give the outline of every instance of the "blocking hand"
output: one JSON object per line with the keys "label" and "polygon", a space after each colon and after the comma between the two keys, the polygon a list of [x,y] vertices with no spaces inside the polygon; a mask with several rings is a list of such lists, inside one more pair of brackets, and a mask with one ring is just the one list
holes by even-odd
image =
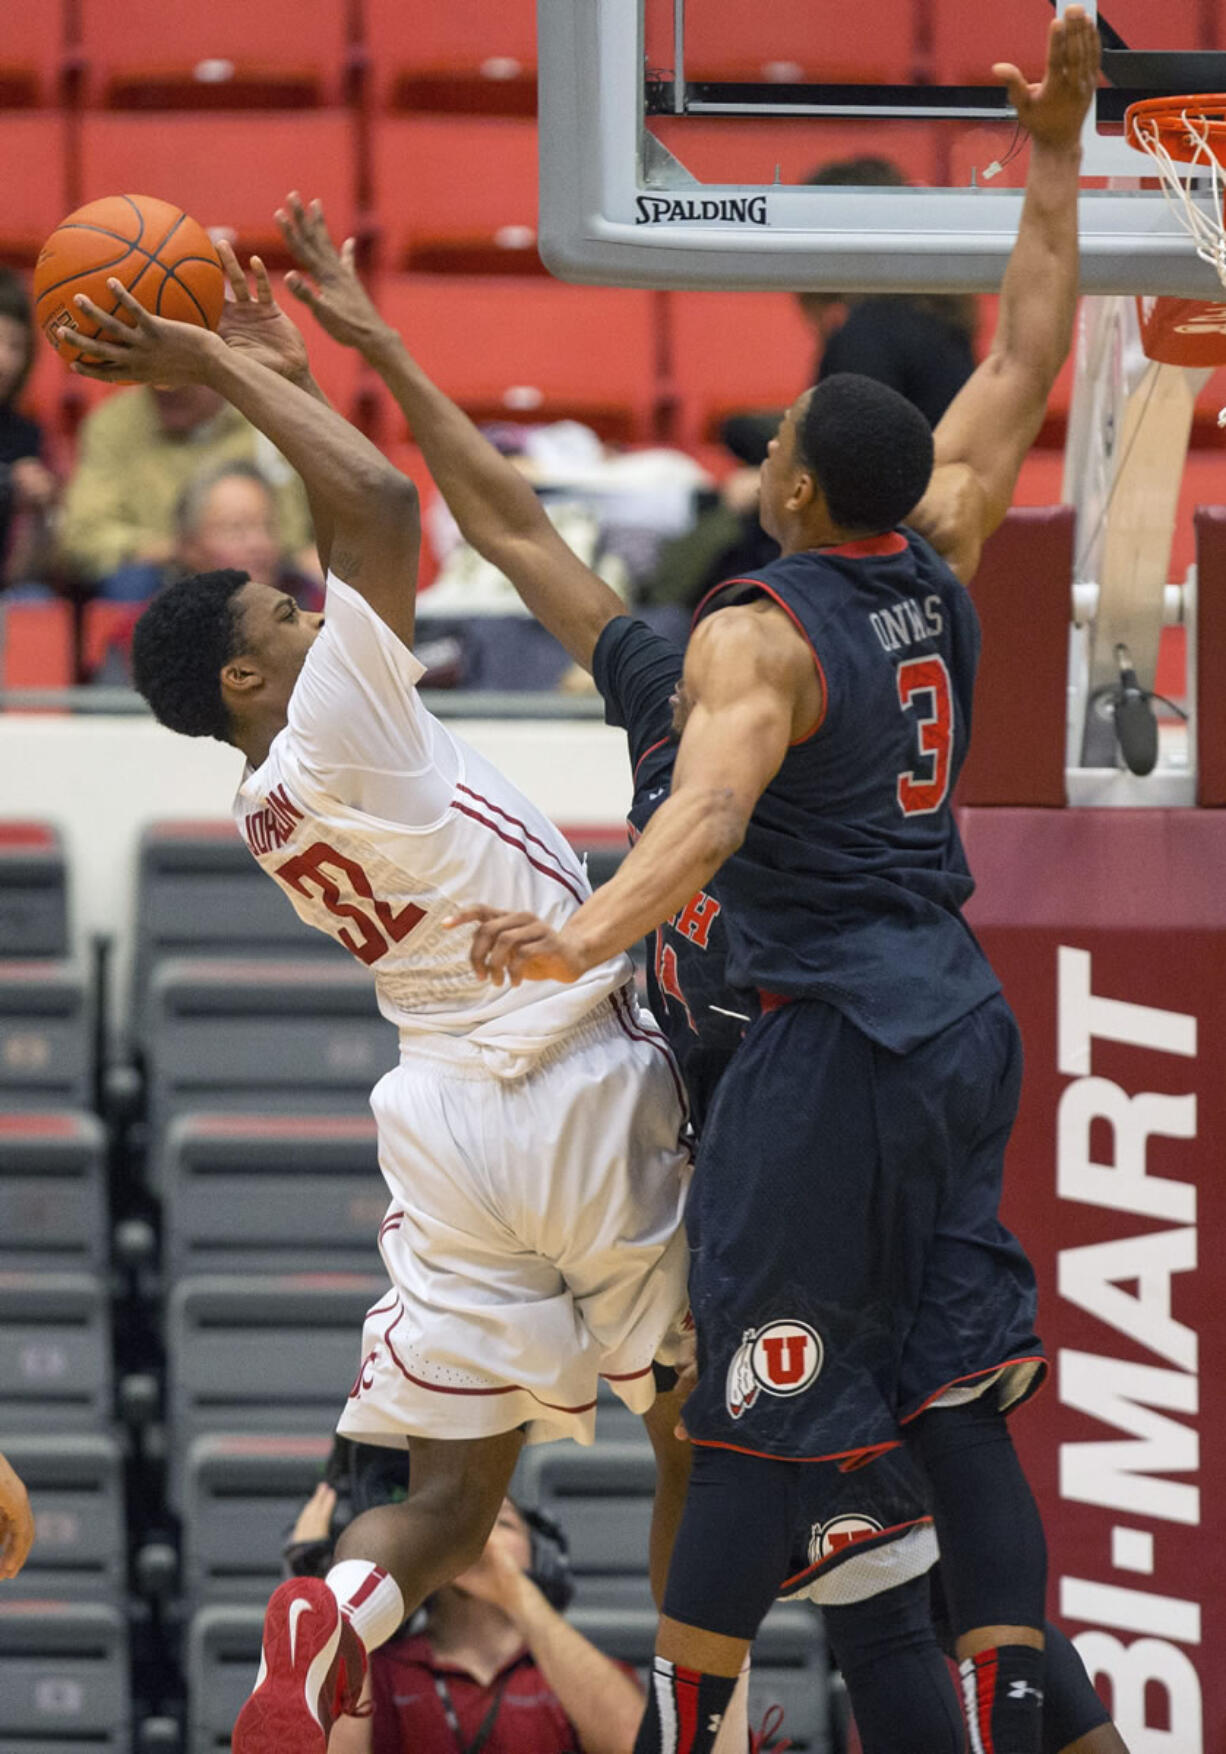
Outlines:
{"label": "blocking hand", "polygon": [[327,227],[321,203],[317,199],[305,207],[296,191],[287,196],[285,207],[276,211],[276,221],[297,268],[286,275],[286,284],[293,295],[310,309],[327,333],[340,342],[360,350],[392,332],[380,316],[358,278],[354,265],[355,239],[349,238],[338,251]]}
{"label": "blocking hand", "polygon": [[993,66],[993,76],[1005,84],[1021,125],[1037,143],[1053,147],[1075,146],[1098,81],[1101,47],[1097,26],[1076,4],[1050,26],[1047,67],[1042,82],[1032,85],[1015,65],[1002,63]]}

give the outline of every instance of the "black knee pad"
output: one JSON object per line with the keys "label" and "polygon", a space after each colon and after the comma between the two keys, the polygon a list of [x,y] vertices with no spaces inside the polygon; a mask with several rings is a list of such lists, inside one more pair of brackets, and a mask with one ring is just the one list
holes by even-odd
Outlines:
{"label": "black knee pad", "polygon": [[799,1463],[749,1456],[717,1447],[695,1446],[686,1504],[671,1562],[663,1609],[665,1616],[722,1636],[752,1640],[788,1572],[793,1526],[799,1506]]}

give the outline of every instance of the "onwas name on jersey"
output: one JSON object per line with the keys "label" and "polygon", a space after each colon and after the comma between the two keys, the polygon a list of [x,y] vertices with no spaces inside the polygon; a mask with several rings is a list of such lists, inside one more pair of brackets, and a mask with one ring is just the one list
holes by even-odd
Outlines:
{"label": "onwas name on jersey", "polygon": [[888,654],[919,642],[937,638],[943,633],[944,619],[940,596],[931,593],[924,601],[922,606],[911,598],[901,598],[896,607],[870,612],[869,619],[880,645]]}
{"label": "onwas name on jersey", "polygon": [[296,823],[304,819],[304,813],[291,802],[283,784],[270,790],[263,806],[244,815],[241,822],[241,831],[252,853],[257,856],[278,850],[286,844],[293,832]]}

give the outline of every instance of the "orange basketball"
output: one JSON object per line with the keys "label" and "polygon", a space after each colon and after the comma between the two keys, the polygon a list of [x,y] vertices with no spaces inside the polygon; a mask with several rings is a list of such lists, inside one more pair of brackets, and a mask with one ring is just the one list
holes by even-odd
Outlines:
{"label": "orange basketball", "polygon": [[225,278],[217,251],[203,228],[174,204],[146,196],[121,195],[98,199],[69,214],[48,238],[39,255],[33,278],[36,321],[53,346],[70,362],[84,353],[71,342],[56,342],[53,331],[66,321],[87,336],[98,332],[72,301],[82,293],[106,311],[115,312],[118,302],[105,283],[114,276],[153,314],[215,329],[223,311]]}

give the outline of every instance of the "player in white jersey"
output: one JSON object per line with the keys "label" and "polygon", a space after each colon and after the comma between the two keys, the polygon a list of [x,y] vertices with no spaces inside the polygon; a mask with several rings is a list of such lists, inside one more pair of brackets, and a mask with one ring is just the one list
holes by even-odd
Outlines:
{"label": "player in white jersey", "polygon": [[391,1204],[379,1240],[393,1286],[367,1317],[360,1364],[339,1429],[364,1440],[409,1445],[412,1473],[408,1501],[366,1512],[344,1532],[327,1582],[298,1578],[274,1594],[266,1616],[261,1675],[234,1728],[235,1754],[323,1753],[331,1721],[357,1705],[367,1651],[392,1634],[414,1606],[480,1556],[523,1443],[569,1435],[590,1442],[599,1377],[646,1419],[660,1467],[651,1564],[659,1588],[683,1494],[687,1451],[673,1436],[677,1401],[655,1390],[684,1352],[686,1250],[680,1222],[689,1169],[681,1079],[659,1032],[636,1009],[626,957],[612,957],[579,983],[495,991],[472,971],[468,930],[448,930],[448,920],[487,896],[564,924],[590,892],[582,866],[559,832],[494,769],[426,711],[416,689],[424,670],[412,652],[419,523],[416,490],[367,440],[307,390],[306,350],[257,269],[257,299],[227,251],[234,292],[253,319],[241,349],[204,330],[151,317],[112,281],[132,328],[83,303],[102,331],[86,374],[112,381],[210,384],[266,433],[306,482],[328,578],[325,615],[302,615],[291,598],[235,572],[206,573],[167,588],[138,622],[132,651],[135,681],[163,724],[234,744],[248,759],[234,810],[247,844],[306,921],[330,933],[373,969],[381,1011],[400,1029],[401,1062],[372,1093]]}

